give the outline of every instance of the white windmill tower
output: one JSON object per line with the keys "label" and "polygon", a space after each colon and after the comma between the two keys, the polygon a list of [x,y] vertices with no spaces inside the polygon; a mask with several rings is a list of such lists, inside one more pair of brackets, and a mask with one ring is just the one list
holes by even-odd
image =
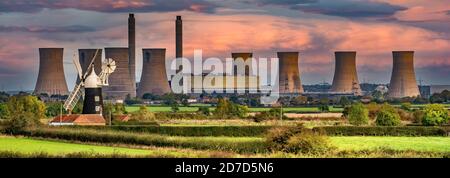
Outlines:
{"label": "white windmill tower", "polygon": [[73,61],[74,63],[80,79],[79,83],[76,84],[73,91],[70,94],[64,104],[64,109],[71,113],[71,112],[81,97],[84,97],[83,110],[83,114],[102,114],[103,104],[101,86],[108,86],[108,78],[110,74],[114,72],[116,65],[114,60],[109,58],[105,60],[102,64],[102,70],[98,77],[95,72],[94,67],[94,61],[100,50],[97,50],[89,65],[84,73],[82,71],[81,66],[78,60],[74,57]]}

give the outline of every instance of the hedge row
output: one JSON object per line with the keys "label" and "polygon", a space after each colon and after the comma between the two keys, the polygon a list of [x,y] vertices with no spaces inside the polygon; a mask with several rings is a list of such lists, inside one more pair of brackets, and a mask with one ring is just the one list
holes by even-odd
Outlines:
{"label": "hedge row", "polygon": [[241,140],[237,139],[233,140],[225,139],[200,139],[196,137],[178,138],[174,138],[153,134],[147,134],[137,133],[118,131],[86,129],[60,128],[40,128],[36,129],[30,129],[24,130],[16,134],[32,137],[36,137],[56,139],[85,142],[107,143],[116,144],[127,144],[164,147],[189,148],[203,150],[230,151],[241,153],[264,153],[268,151],[263,141],[258,139],[254,140]]}
{"label": "hedge row", "polygon": [[386,127],[376,126],[366,126],[362,127],[352,126],[325,126],[323,127],[316,127],[312,130],[317,131],[321,131],[325,133],[330,136],[447,136],[448,132],[450,131],[445,128],[441,127],[435,127],[413,126]]}
{"label": "hedge row", "polygon": [[140,126],[122,125],[119,126],[103,127],[94,127],[97,129],[101,129],[121,131],[136,132],[152,133],[157,134],[175,136],[218,136],[241,137],[247,137],[262,136],[270,129],[274,126]]}

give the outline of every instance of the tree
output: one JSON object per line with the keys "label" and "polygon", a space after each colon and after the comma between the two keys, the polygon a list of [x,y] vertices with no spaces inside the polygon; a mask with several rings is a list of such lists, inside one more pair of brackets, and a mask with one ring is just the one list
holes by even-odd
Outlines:
{"label": "tree", "polygon": [[172,93],[166,93],[168,94],[164,94],[161,98],[163,100],[163,104],[167,106],[172,106],[175,102],[176,104],[176,99],[174,94]]}
{"label": "tree", "polygon": [[10,96],[8,93],[2,91],[1,93],[0,91],[0,103],[4,103],[7,102]]}
{"label": "tree", "polygon": [[397,126],[401,124],[400,117],[395,108],[388,104],[384,104],[381,108],[377,113],[376,116],[376,120],[375,122],[377,126]]}
{"label": "tree", "polygon": [[347,106],[351,104],[351,102],[347,97],[343,96],[341,98],[340,96],[339,104],[343,107]]}
{"label": "tree", "polygon": [[7,119],[10,115],[8,108],[6,104],[0,104],[0,119]]}
{"label": "tree", "polygon": [[197,112],[204,115],[208,116],[212,113],[211,112],[208,106],[203,106],[199,107]]}
{"label": "tree", "polygon": [[430,104],[426,106],[424,110],[424,115],[422,120],[422,124],[428,126],[433,126],[447,124],[449,120],[448,112],[447,110],[443,105],[439,104]]}
{"label": "tree", "polygon": [[46,109],[46,116],[49,117],[54,117],[60,115],[61,113],[63,114],[67,114],[66,110],[62,108],[63,106],[63,104],[59,102],[50,102],[52,103],[47,103],[46,106],[47,106]]}
{"label": "tree", "polygon": [[327,105],[320,105],[318,109],[322,112],[329,112],[330,111],[330,107]]}
{"label": "tree", "polygon": [[127,114],[128,114],[128,113],[125,108],[124,104],[118,103],[117,102],[114,106],[114,111],[115,109],[114,114],[120,115]]}
{"label": "tree", "polygon": [[176,102],[172,104],[171,107],[172,112],[178,112],[180,110],[177,103]]}
{"label": "tree", "polygon": [[237,104],[234,103],[228,100],[221,98],[219,98],[217,106],[215,112],[214,110],[214,115],[220,118],[226,119],[225,118],[237,117],[242,118],[242,117],[246,117],[248,112],[248,107]]}
{"label": "tree", "polygon": [[356,103],[351,106],[349,110],[348,119],[350,124],[358,126],[363,125],[367,125],[369,120],[368,111],[364,106],[364,105],[360,103]]}
{"label": "tree", "polygon": [[24,95],[22,96],[15,96],[11,97],[7,103],[7,107],[9,114],[7,119],[6,130],[11,133],[13,133],[27,127],[36,126],[40,125],[40,119],[45,118],[46,108],[45,104],[43,102],[39,101],[37,97],[28,95]]}

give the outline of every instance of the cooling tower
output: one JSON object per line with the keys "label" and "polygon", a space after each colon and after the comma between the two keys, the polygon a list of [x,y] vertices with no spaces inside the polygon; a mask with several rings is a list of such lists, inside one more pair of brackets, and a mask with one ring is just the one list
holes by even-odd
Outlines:
{"label": "cooling tower", "polygon": [[141,77],[141,81],[137,93],[139,97],[142,97],[144,94],[149,93],[157,95],[162,95],[166,93],[170,93],[171,91],[167,77],[165,67],[165,55],[166,49],[143,49],[143,69]]}
{"label": "cooling tower", "polygon": [[111,58],[115,61],[117,66],[115,70],[109,77],[109,86],[103,88],[104,93],[106,98],[109,99],[124,100],[128,94],[132,97],[136,97],[136,92],[135,92],[129,70],[128,52],[128,48],[105,48],[105,58]]}
{"label": "cooling tower", "polygon": [[353,93],[356,95],[361,95],[361,90],[357,74],[356,65],[356,52],[352,51],[339,51],[335,53],[335,71],[332,85],[331,92],[344,93]]}
{"label": "cooling tower", "polygon": [[136,51],[135,46],[136,46],[135,37],[135,21],[134,14],[129,14],[128,25],[128,49],[129,63],[130,73],[132,84],[133,90],[135,91],[136,89],[136,85],[135,68],[135,55]]}
{"label": "cooling tower", "polygon": [[[78,51],[79,53],[79,61],[82,69],[82,73],[85,73],[91,61],[94,57],[96,53],[97,49],[79,49]],[[94,69],[96,73],[96,74],[100,74],[101,70],[102,60],[102,49],[98,49],[99,50],[97,55],[94,60]],[[79,77],[77,77],[77,84],[79,81]]]}
{"label": "cooling tower", "polygon": [[39,54],[40,58],[39,71],[37,82],[35,88],[34,93],[38,94],[42,94],[47,93],[49,96],[54,95],[68,95],[68,88],[66,82],[64,73],[63,60],[63,48],[39,48]]}
{"label": "cooling tower", "polygon": [[279,52],[277,53],[279,60],[279,92],[284,94],[293,93],[302,93],[304,92],[302,84],[301,85],[300,74],[298,65],[298,61],[299,53],[297,52]]}
{"label": "cooling tower", "polygon": [[392,98],[413,97],[419,96],[420,94],[418,86],[416,82],[414,67],[414,51],[393,51],[393,67],[388,96]]}

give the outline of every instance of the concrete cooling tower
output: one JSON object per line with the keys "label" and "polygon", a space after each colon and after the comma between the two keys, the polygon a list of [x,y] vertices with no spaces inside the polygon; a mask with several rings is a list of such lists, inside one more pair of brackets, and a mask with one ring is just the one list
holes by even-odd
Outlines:
{"label": "concrete cooling tower", "polygon": [[35,88],[34,93],[38,94],[42,94],[47,93],[49,96],[54,95],[68,95],[68,88],[66,82],[64,73],[63,60],[63,48],[39,48],[39,54],[40,58],[39,71],[37,82]]}
{"label": "concrete cooling tower", "polygon": [[414,51],[393,51],[393,67],[388,96],[389,97],[393,98],[412,97],[416,97],[420,95],[419,89],[416,80],[414,68]]}
{"label": "concrete cooling tower", "polygon": [[134,89],[132,80],[130,75],[128,51],[128,48],[105,48],[105,58],[111,58],[115,61],[117,66],[115,70],[109,77],[109,86],[103,88],[105,95],[106,99],[125,100],[128,94],[131,97],[136,97],[136,92]]}
{"label": "concrete cooling tower", "polygon": [[143,49],[143,68],[141,77],[141,81],[137,93],[138,97],[142,97],[144,94],[149,93],[157,95],[162,95],[166,93],[170,93],[171,91],[168,80],[167,79],[165,63],[165,57],[166,49]]}
{"label": "concrete cooling tower", "polygon": [[361,90],[357,74],[356,65],[356,52],[352,51],[339,51],[335,53],[335,71],[332,85],[331,92],[342,93],[353,93],[356,95],[361,95]]}
{"label": "concrete cooling tower", "polygon": [[277,55],[279,59],[279,92],[283,94],[288,94],[303,93],[304,91],[303,87],[301,83],[300,74],[298,64],[299,53],[297,52],[278,52]]}
{"label": "concrete cooling tower", "polygon": [[[79,49],[78,51],[79,53],[79,61],[82,69],[82,73],[85,73],[90,63],[94,57],[95,55],[94,64],[94,69],[96,73],[97,74],[99,75],[101,71],[102,59],[102,54],[103,50],[102,49],[98,49],[99,50],[97,55],[95,56],[97,49]],[[79,77],[77,77],[77,84],[79,81]]]}

